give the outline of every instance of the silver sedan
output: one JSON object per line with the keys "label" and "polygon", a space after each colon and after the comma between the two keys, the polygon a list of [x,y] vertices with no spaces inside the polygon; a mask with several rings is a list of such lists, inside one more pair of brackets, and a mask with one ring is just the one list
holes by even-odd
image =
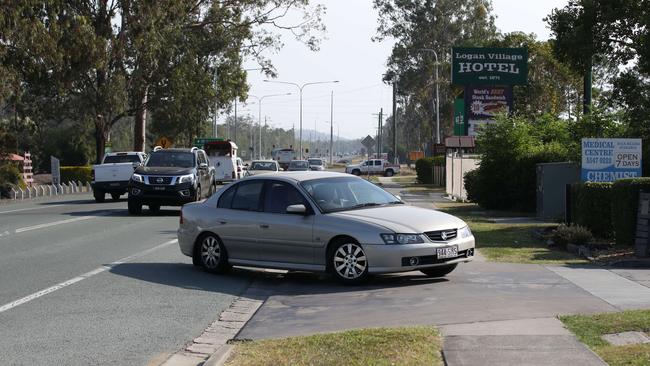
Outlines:
{"label": "silver sedan", "polygon": [[326,172],[288,172],[278,174],[249,177],[225,187],[205,201],[186,205],[182,208],[178,236],[181,252],[193,258],[193,263],[210,272],[223,273],[234,265],[323,272],[330,272],[343,283],[360,283],[371,274],[399,272],[418,270],[429,276],[441,277],[455,269],[458,263],[472,261],[474,254],[475,240],[466,223],[456,217],[437,211],[405,205],[399,198],[360,178],[340,173]]}

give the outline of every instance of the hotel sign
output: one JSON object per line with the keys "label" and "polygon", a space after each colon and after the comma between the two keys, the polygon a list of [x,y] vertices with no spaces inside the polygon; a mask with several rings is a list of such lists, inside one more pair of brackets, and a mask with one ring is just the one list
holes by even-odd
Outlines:
{"label": "hotel sign", "polygon": [[528,50],[525,48],[452,48],[452,84],[457,85],[521,85],[527,83],[528,69]]}

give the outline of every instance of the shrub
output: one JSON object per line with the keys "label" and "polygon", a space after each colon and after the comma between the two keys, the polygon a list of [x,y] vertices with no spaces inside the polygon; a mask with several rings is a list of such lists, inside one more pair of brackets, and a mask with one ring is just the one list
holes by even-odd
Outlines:
{"label": "shrub", "polygon": [[423,158],[417,160],[415,166],[417,177],[418,182],[424,184],[433,184],[433,170],[434,166],[445,166],[445,156],[437,156],[435,157]]}
{"label": "shrub", "polygon": [[612,183],[599,183],[589,182],[582,184],[574,184],[572,187],[572,196],[571,200],[572,212],[572,222],[578,225],[583,226],[591,230],[597,237],[608,238],[612,237],[613,232],[612,217]]}
{"label": "shrub", "polygon": [[612,185],[612,196],[611,215],[617,243],[619,245],[633,246],[635,237],[638,206],[639,192],[644,191],[650,192],[650,177],[642,178],[619,179]]}
{"label": "shrub", "polygon": [[9,194],[12,188],[17,187],[25,188],[26,187],[22,179],[22,176],[19,169],[15,165],[11,163],[6,163],[0,166],[0,197],[4,198],[8,198],[11,196]]}
{"label": "shrub", "polygon": [[567,226],[565,225],[560,225],[553,234],[553,240],[555,244],[567,247],[566,246],[567,244],[584,245],[589,244],[593,240],[593,236],[589,229],[578,225]]}
{"label": "shrub", "polygon": [[87,183],[92,181],[91,176],[92,166],[60,166],[61,182],[66,183],[70,181],[74,181],[75,182],[79,181],[83,184]]}

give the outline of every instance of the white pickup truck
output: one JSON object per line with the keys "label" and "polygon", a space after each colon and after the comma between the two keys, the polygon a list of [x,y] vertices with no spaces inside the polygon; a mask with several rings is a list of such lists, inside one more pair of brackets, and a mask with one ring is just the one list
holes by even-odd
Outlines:
{"label": "white pickup truck", "polygon": [[347,165],[345,172],[351,174],[355,175],[370,174],[380,174],[389,177],[399,173],[401,167],[397,164],[391,164],[387,161],[383,159],[370,159],[356,165]]}
{"label": "white pickup truck", "polygon": [[91,176],[92,180],[93,194],[96,202],[104,202],[105,194],[109,193],[113,200],[118,200],[122,194],[126,193],[130,179],[135,168],[144,162],[146,155],[141,152],[118,152],[114,153],[107,153],[104,157],[102,164],[97,165],[93,165]]}

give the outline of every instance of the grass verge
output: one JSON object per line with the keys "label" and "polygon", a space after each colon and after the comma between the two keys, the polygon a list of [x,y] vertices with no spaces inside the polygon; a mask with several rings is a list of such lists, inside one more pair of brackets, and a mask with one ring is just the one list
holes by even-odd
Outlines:
{"label": "grass verge", "polygon": [[429,327],[410,327],[408,328],[381,328],[354,330],[336,333],[279,339],[237,343],[226,365],[335,365],[339,364],[352,365],[442,365],[441,350],[441,337],[435,328]]}
{"label": "grass verge", "polygon": [[[549,227],[556,224],[529,222],[492,222],[496,218],[529,217],[529,214],[523,213],[488,211],[484,210],[472,203],[462,203],[450,201],[435,203],[438,208],[443,211],[459,217],[468,223],[476,239],[476,246],[489,261],[516,263],[554,264],[558,265],[567,264],[585,264],[590,263],[585,259],[579,258],[572,254],[562,250],[551,249],[541,240],[531,235],[534,229]],[[534,221],[532,216],[529,221]]]}
{"label": "grass verge", "polygon": [[620,346],[611,345],[600,337],[605,334],[618,333],[628,331],[650,332],[650,310],[635,310],[615,313],[610,313],[591,315],[581,315],[561,316],[560,319],[568,329],[572,331],[578,338],[595,352],[606,362],[611,366],[628,365],[650,365],[650,344],[643,344]]}

